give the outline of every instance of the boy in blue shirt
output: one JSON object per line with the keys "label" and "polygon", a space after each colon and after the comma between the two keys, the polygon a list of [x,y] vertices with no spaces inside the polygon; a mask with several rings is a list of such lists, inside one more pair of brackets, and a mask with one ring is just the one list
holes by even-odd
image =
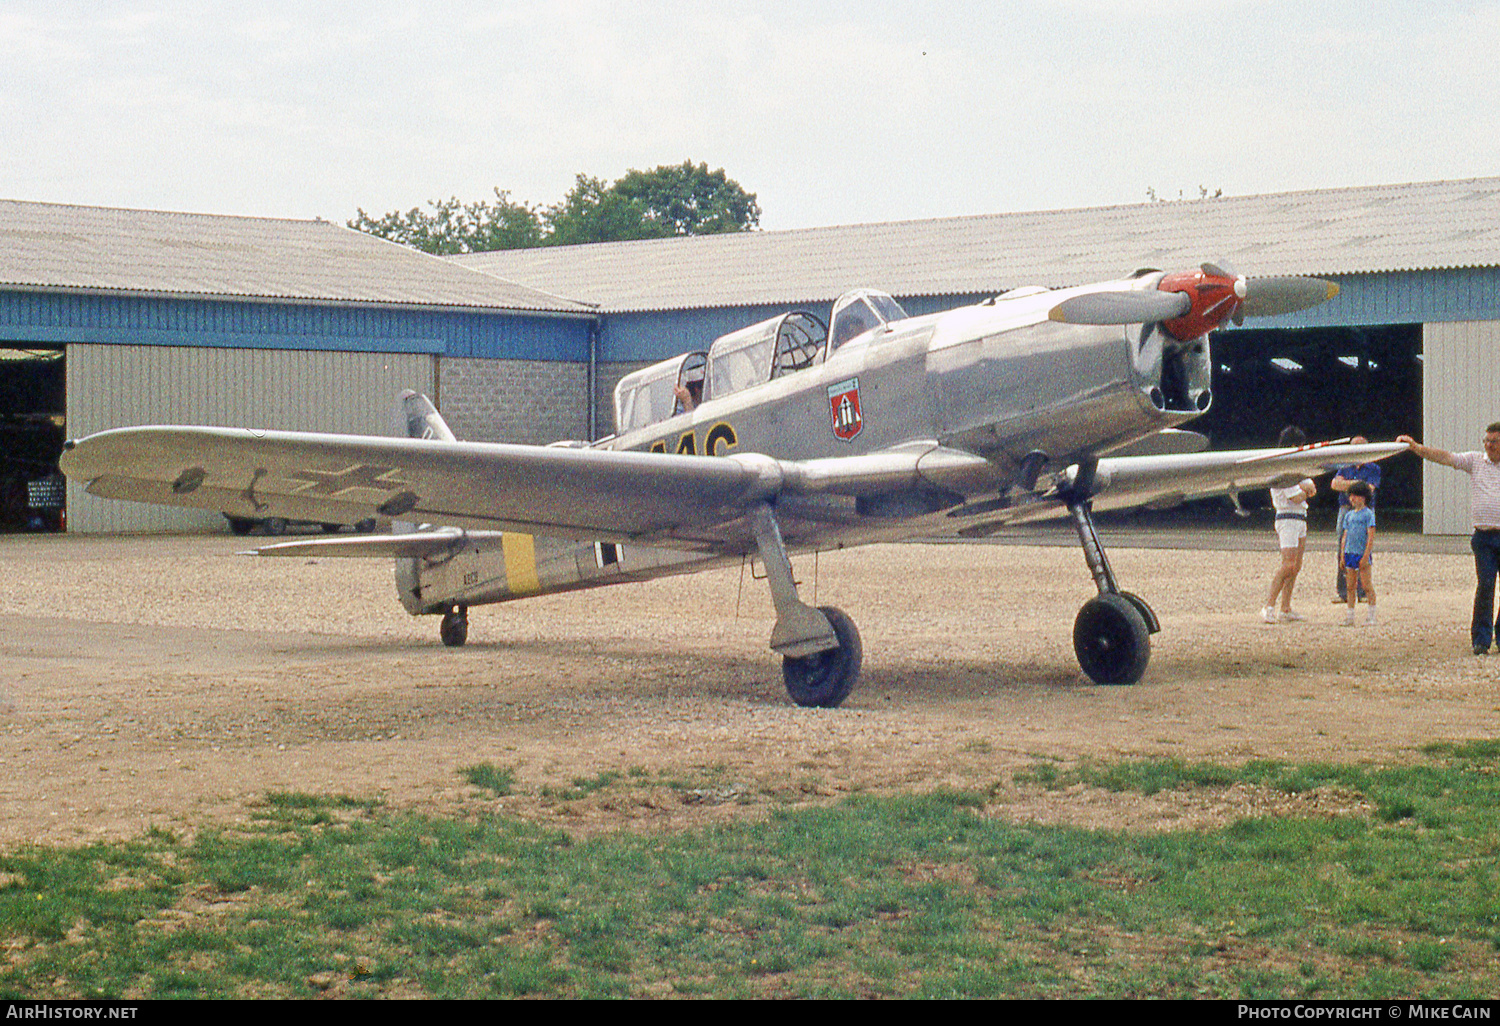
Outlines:
{"label": "boy in blue shirt", "polygon": [[1376,594],[1372,579],[1371,558],[1375,535],[1375,512],[1368,505],[1373,495],[1373,490],[1367,481],[1357,480],[1347,488],[1351,509],[1343,518],[1344,539],[1343,560],[1347,589],[1348,610],[1344,622],[1345,626],[1354,626],[1358,591],[1363,590],[1367,597],[1368,609],[1365,626],[1376,625]]}

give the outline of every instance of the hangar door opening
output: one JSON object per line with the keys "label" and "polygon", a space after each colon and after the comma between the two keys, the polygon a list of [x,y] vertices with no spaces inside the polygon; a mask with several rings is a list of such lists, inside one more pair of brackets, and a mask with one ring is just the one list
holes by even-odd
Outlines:
{"label": "hangar door opening", "polygon": [[65,435],[65,357],[63,348],[0,342],[0,532],[61,531],[65,522],[65,483],[57,467]]}
{"label": "hangar door opening", "polygon": [[[1273,446],[1282,427],[1296,424],[1313,442],[1363,434],[1372,441],[1388,441],[1403,433],[1422,437],[1422,325],[1421,324],[1305,329],[1238,330],[1216,333],[1210,342],[1215,371],[1213,404],[1208,414],[1188,426],[1209,436],[1214,449]],[[1378,504],[1383,511],[1415,514],[1422,507],[1422,477],[1420,461],[1404,458],[1385,461]],[[1335,501],[1331,494],[1320,494],[1313,507],[1332,507]]]}

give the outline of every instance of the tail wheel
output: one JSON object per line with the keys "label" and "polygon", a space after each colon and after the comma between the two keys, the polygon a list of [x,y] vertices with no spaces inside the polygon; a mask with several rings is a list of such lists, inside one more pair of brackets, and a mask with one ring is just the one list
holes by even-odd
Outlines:
{"label": "tail wheel", "polygon": [[806,657],[787,657],[783,659],[784,680],[789,696],[798,706],[834,708],[840,705],[852,690],[857,680],[862,665],[862,646],[857,627],[846,614],[834,607],[819,607],[828,619],[838,641],[838,647]]}
{"label": "tail wheel", "polygon": [[461,647],[466,643],[468,630],[468,623],[466,611],[463,607],[456,607],[444,615],[440,624],[440,637],[444,645],[450,647]]}
{"label": "tail wheel", "polygon": [[1085,603],[1075,620],[1074,637],[1075,652],[1083,672],[1096,683],[1106,685],[1125,685],[1137,683],[1144,673],[1150,658],[1149,628],[1146,620],[1134,603],[1120,594],[1103,593]]}

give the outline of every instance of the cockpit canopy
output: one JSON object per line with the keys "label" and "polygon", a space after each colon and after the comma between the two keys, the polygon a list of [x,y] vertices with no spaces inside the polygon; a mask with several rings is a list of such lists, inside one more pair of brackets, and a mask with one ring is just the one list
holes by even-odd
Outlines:
{"label": "cockpit canopy", "polygon": [[717,338],[707,352],[697,351],[668,359],[621,377],[614,392],[616,431],[620,434],[643,428],[692,410],[703,401],[730,395],[820,363],[842,344],[871,330],[908,316],[889,294],[871,289],[859,289],[844,293],[833,306],[831,345],[829,328],[815,315],[801,310],[783,314]]}
{"label": "cockpit canopy", "polygon": [[845,293],[835,302],[830,319],[832,341],[830,351],[836,350],[850,340],[870,330],[892,322],[907,319],[907,313],[888,293],[870,289],[856,289]]}
{"label": "cockpit canopy", "polygon": [[[617,384],[614,393],[616,431],[621,434],[659,422],[694,408],[703,398],[707,352],[695,351],[668,359],[626,375]],[[677,394],[679,385],[688,393],[686,404]]]}
{"label": "cockpit canopy", "polygon": [[778,316],[721,337],[714,342],[708,352],[707,398],[720,398],[816,364],[824,358],[827,330],[822,321],[811,313],[797,311]]}

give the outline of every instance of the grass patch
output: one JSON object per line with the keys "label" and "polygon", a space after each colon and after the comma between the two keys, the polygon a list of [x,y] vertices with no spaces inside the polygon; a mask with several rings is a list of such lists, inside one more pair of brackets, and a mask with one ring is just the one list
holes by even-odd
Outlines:
{"label": "grass patch", "polygon": [[498,767],[488,761],[460,769],[460,773],[467,782],[498,797],[510,796],[515,780],[515,768]]}
{"label": "grass patch", "polygon": [[604,771],[593,777],[574,777],[570,787],[556,788],[544,785],[539,792],[542,798],[553,800],[570,801],[581,799],[593,793],[607,788],[622,778],[622,773],[614,771]]}
{"label": "grass patch", "polygon": [[[1032,782],[1156,793],[1245,782],[1295,792],[1332,784],[1360,793],[1377,815],[1242,819],[1219,831],[1149,834],[1003,823],[985,816],[987,794],[955,790],[891,797],[860,795],[822,806],[772,809],[764,819],[680,833],[604,835],[583,840],[500,814],[457,821],[414,815],[345,796],[270,795],[248,825],[181,836],[155,829],[132,842],[0,853],[0,996],[76,998],[653,996],[774,997],[952,997],[1481,998],[1500,988],[1495,952],[1500,940],[1500,777],[1483,742],[1429,750],[1427,762],[1396,768],[1254,763],[1237,768],[1159,760],[1038,770]],[[648,775],[629,770],[580,779],[552,796],[565,801]],[[494,793],[513,784],[511,771],[468,767],[464,778]]]}

